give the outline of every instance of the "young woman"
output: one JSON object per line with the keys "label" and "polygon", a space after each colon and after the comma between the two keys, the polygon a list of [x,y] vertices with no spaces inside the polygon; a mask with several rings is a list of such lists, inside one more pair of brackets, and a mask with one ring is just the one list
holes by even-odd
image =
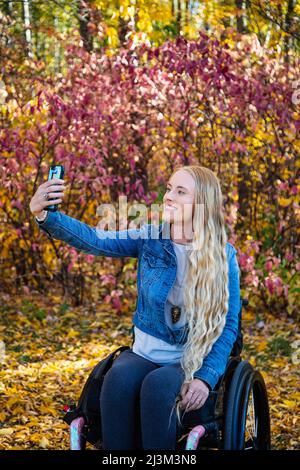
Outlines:
{"label": "young woman", "polygon": [[[63,240],[83,252],[97,255],[115,257],[128,256],[138,258],[137,286],[138,292],[136,308],[133,319],[134,329],[134,342],[131,349],[126,350],[117,357],[104,379],[100,396],[101,419],[104,450],[145,449],[175,450],[178,427],[182,417],[181,412],[188,413],[200,409],[224,372],[238,331],[238,315],[241,306],[240,293],[240,273],[236,256],[237,250],[227,242],[222,205],[223,201],[220,183],[214,172],[205,167],[195,165],[176,167],[167,183],[163,203],[163,222],[157,226],[146,224],[140,228],[120,231],[106,231],[91,227],[60,212],[42,212],[48,205],[62,201],[64,187],[62,181],[48,181],[40,186],[31,201],[30,208],[40,228],[53,238]],[[47,197],[56,197],[56,201],[47,201]],[[61,189],[61,193],[50,192]]]}

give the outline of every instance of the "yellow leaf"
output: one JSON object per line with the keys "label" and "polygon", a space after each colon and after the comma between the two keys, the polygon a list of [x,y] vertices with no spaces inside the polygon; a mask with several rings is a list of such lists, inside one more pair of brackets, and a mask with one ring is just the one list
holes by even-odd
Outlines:
{"label": "yellow leaf", "polygon": [[43,406],[45,405],[41,405],[39,408],[39,411],[43,414],[49,415],[50,414],[54,416],[57,416],[57,412],[54,408]]}
{"label": "yellow leaf", "polygon": [[38,425],[39,421],[40,420],[36,418],[32,418],[29,423],[26,424],[26,427],[34,427]]}
{"label": "yellow leaf", "polygon": [[19,402],[19,397],[11,397],[6,403],[6,408],[9,409],[10,409],[11,406],[16,403]]}
{"label": "yellow leaf", "polygon": [[47,448],[49,446],[49,442],[47,438],[45,436],[43,437],[42,438],[39,443],[39,446],[43,448]]}
{"label": "yellow leaf", "polygon": [[16,431],[12,428],[4,428],[0,429],[0,435],[10,435],[14,433],[12,432]]}
{"label": "yellow leaf", "polygon": [[18,406],[16,406],[12,411],[13,416],[15,416],[19,414],[23,414],[24,413],[24,409],[22,407]]}
{"label": "yellow leaf", "polygon": [[19,242],[19,246],[25,250],[27,249],[27,245],[25,241],[26,240],[21,239]]}
{"label": "yellow leaf", "polygon": [[278,201],[280,205],[280,206],[285,207],[286,207],[293,202],[293,198],[288,198],[280,197],[279,196]]}
{"label": "yellow leaf", "polygon": [[68,338],[74,337],[79,335],[79,332],[72,329],[70,329],[67,335]]}
{"label": "yellow leaf", "polygon": [[27,434],[23,431],[19,432],[18,431],[15,435],[14,433],[14,439],[26,439],[28,432]]}
{"label": "yellow leaf", "polygon": [[283,400],[283,401],[285,405],[281,405],[284,407],[290,409],[295,408],[297,404],[296,403],[295,401],[289,400]]}
{"label": "yellow leaf", "polygon": [[262,341],[262,342],[258,344],[257,350],[260,351],[264,351],[268,343],[267,341]]}
{"label": "yellow leaf", "polygon": [[41,439],[40,435],[39,433],[35,433],[30,436],[30,441],[35,443],[39,443]]}

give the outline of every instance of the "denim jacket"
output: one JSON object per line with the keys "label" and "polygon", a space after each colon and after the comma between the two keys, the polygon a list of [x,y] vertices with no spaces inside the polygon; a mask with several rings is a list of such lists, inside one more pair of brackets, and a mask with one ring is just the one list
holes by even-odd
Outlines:
{"label": "denim jacket", "polygon": [[[164,308],[168,294],[176,279],[177,260],[170,237],[170,224],[166,221],[159,225],[145,224],[139,229],[133,228],[118,231],[104,230],[90,226],[59,211],[53,212],[48,211],[46,219],[41,222],[34,219],[39,228],[45,232],[49,238],[61,240],[87,254],[112,257],[132,257],[138,259],[137,278],[137,300],[132,323],[145,332],[172,344],[184,344],[187,338],[188,329],[187,324],[179,329],[173,330],[168,327],[164,318]],[[194,378],[198,378],[204,381],[213,389],[224,372],[238,331],[238,316],[241,308],[240,289],[240,273],[236,255],[237,251],[231,244],[227,243],[226,250],[228,269],[229,306],[223,331],[212,347],[211,351],[205,356],[201,368],[194,373]]]}

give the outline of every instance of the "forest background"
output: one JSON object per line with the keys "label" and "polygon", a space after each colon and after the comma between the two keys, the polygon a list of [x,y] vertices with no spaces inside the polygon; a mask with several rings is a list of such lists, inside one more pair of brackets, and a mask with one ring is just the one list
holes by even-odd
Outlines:
{"label": "forest background", "polygon": [[64,164],[69,190],[59,210],[92,226],[97,226],[96,208],[103,202],[117,205],[119,196],[127,196],[128,203],[161,203],[166,179],[176,164],[201,164],[216,172],[222,185],[228,241],[236,247],[241,274],[241,296],[250,302],[243,312],[244,349],[241,355],[261,371],[267,385],[271,415],[272,449],[296,449],[300,447],[299,424],[296,413],[300,393],[297,387],[299,358],[299,210],[300,84],[299,51],[300,39],[299,2],[294,0],[209,0],[198,1],[98,0],[46,1],[25,0],[21,1],[0,1],[0,254],[1,317],[0,322],[1,405],[0,412],[0,449],[68,449],[68,426],[62,422],[63,404],[76,400],[92,367],[120,345],[131,344],[131,321],[135,306],[137,260],[129,258],[113,259],[84,254],[59,241],[51,240],[40,232],[29,209],[29,203],[38,186],[47,179],[50,164]]}

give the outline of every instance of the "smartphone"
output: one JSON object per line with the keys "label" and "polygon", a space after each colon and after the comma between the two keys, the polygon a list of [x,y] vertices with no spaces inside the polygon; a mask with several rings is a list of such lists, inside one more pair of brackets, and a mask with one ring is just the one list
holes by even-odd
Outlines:
{"label": "smartphone", "polygon": [[[48,181],[52,179],[63,179],[64,177],[64,169],[63,165],[52,165],[50,168],[48,176]],[[53,212],[57,211],[57,209],[58,203],[45,207],[44,211],[45,210],[51,211]],[[57,198],[50,198],[49,201],[50,201]],[[56,192],[60,192],[62,191],[58,191]]]}

